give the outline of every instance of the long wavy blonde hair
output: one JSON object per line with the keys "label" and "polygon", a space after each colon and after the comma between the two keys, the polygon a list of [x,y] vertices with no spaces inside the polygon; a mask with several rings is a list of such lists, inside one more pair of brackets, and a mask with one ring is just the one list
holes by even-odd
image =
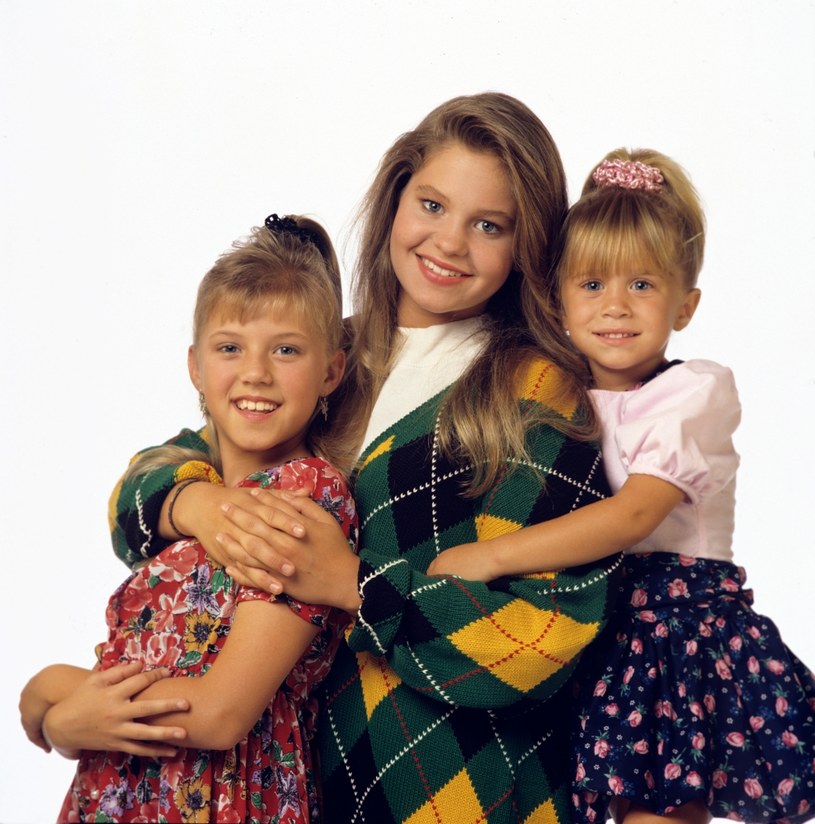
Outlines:
{"label": "long wavy blonde hair", "polygon": [[384,156],[360,210],[360,252],[352,283],[353,339],[340,413],[342,426],[360,443],[371,409],[390,370],[399,347],[397,312],[400,287],[389,256],[389,239],[401,194],[410,179],[437,149],[456,144],[495,156],[502,165],[517,208],[513,247],[513,268],[507,280],[489,302],[485,314],[487,341],[482,352],[448,394],[441,411],[442,450],[452,459],[470,462],[474,470],[467,494],[478,495],[492,484],[508,457],[526,458],[524,443],[526,429],[541,419],[522,419],[517,403],[518,376],[534,356],[545,356],[563,371],[563,403],[581,403],[585,413],[579,420],[568,420],[555,412],[545,413],[547,422],[573,437],[588,439],[596,436],[595,418],[586,400],[584,364],[567,342],[559,316],[550,303],[551,249],[568,207],[564,169],[553,139],[538,117],[521,102],[505,94],[491,92],[451,99],[428,114],[415,129],[400,136]]}

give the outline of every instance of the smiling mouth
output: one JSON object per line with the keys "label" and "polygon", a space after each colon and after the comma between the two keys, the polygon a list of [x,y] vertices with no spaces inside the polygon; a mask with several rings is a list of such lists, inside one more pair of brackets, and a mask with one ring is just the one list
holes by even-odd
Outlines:
{"label": "smiling mouth", "polygon": [[441,277],[453,278],[470,277],[467,274],[442,267],[425,257],[420,257],[422,264],[433,273]]}
{"label": "smiling mouth", "polygon": [[614,340],[620,340],[624,339],[637,337],[639,333],[629,332],[609,332],[607,333],[601,332],[595,334],[599,337]]}
{"label": "smiling mouth", "polygon": [[274,412],[278,407],[278,405],[267,401],[255,401],[242,399],[235,402],[236,407],[240,410],[244,411],[263,412]]}

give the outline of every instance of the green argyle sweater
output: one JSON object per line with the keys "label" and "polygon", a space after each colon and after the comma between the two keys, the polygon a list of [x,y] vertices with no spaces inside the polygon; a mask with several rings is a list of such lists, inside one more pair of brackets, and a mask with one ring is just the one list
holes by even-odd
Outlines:
{"label": "green argyle sweater", "polygon": [[[403,418],[369,445],[355,479],[354,492],[360,518],[360,609],[326,681],[318,732],[325,823],[330,824],[420,822],[569,822],[569,783],[573,766],[569,741],[569,690],[561,689],[574,671],[579,656],[605,624],[620,565],[618,557],[553,574],[500,579],[489,584],[430,577],[423,572],[439,551],[461,543],[487,538],[566,513],[609,494],[596,447],[569,440],[550,426],[539,426],[528,433],[528,446],[534,465],[503,472],[492,489],[480,498],[468,499],[459,494],[469,468],[449,465],[437,452],[434,432],[443,392]],[[112,499],[117,553],[130,563],[163,547],[154,524],[167,490],[182,477],[206,476],[207,466],[191,462],[122,486]],[[540,360],[531,366],[518,396],[522,408],[539,403],[551,407],[560,376],[550,364]],[[182,446],[206,447],[201,434],[185,430],[174,441]],[[567,417],[579,413],[572,408],[555,410]]]}

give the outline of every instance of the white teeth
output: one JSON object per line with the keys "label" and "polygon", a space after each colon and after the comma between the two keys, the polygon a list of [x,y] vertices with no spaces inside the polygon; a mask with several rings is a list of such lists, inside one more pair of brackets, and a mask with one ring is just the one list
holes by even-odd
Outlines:
{"label": "white teeth", "polygon": [[277,405],[270,402],[262,401],[254,401],[242,399],[236,402],[236,406],[240,409],[246,411],[256,411],[269,412],[274,411],[277,407]]}
{"label": "white teeth", "polygon": [[635,337],[633,333],[604,333],[603,336],[608,338],[615,339],[622,339],[631,337]]}
{"label": "white teeth", "polygon": [[446,269],[439,266],[428,259],[423,257],[421,260],[426,267],[436,274],[443,277],[461,277],[462,273]]}

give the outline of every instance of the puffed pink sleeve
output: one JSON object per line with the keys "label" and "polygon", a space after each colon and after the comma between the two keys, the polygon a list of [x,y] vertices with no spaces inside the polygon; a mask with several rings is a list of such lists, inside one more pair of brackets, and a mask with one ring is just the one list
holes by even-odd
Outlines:
{"label": "puffed pink sleeve", "polygon": [[691,360],[672,367],[639,389],[628,394],[615,434],[619,456],[628,474],[648,474],[670,482],[682,490],[693,505],[722,489],[736,474],[740,459],[731,440],[740,420],[741,408],[732,371],[712,361]]}

